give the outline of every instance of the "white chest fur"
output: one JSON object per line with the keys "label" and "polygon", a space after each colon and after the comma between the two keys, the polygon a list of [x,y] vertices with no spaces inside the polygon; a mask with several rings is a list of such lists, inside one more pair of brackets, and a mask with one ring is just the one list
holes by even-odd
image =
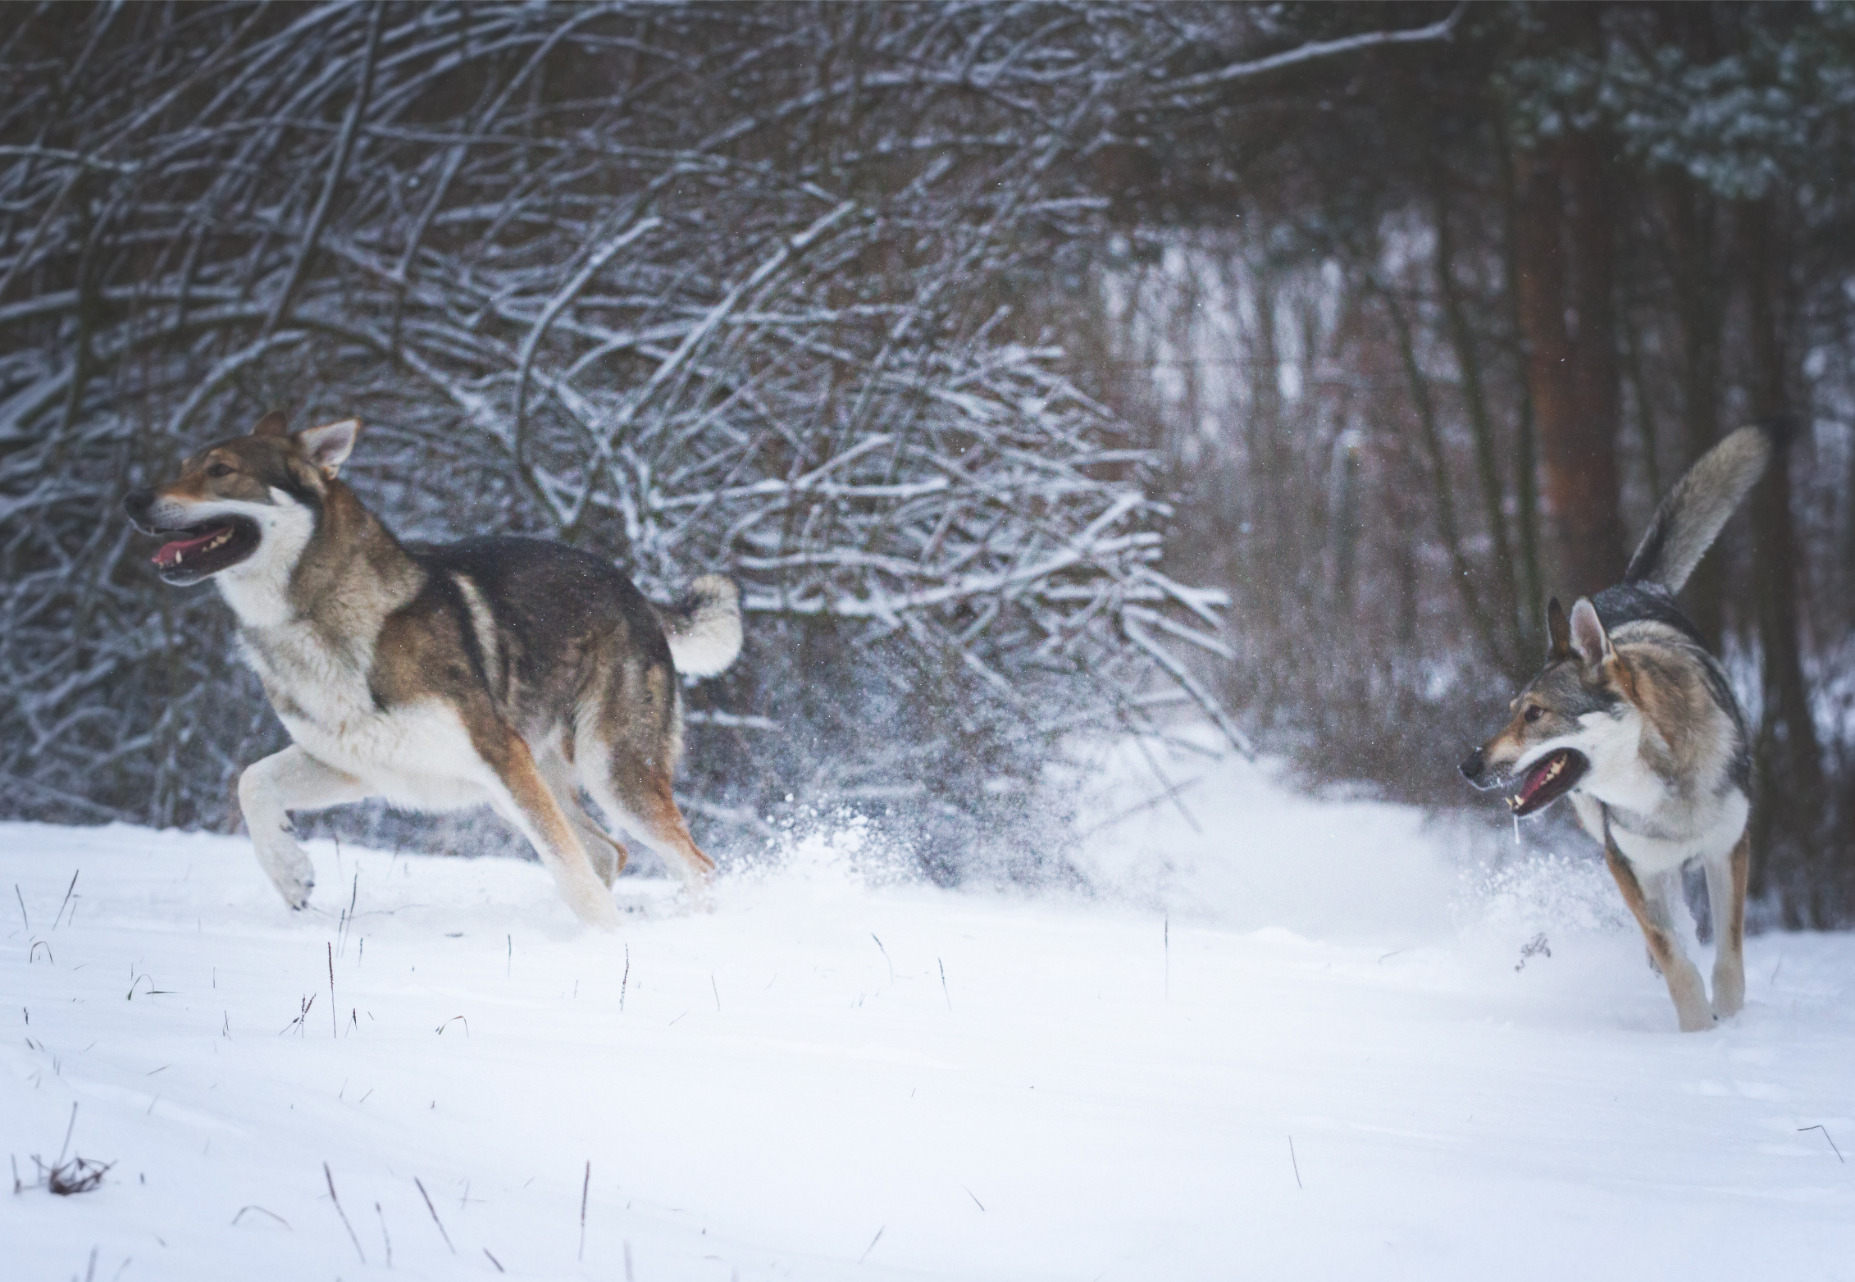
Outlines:
{"label": "white chest fur", "polygon": [[382,709],[376,702],[369,681],[371,645],[342,647],[302,622],[293,622],[267,628],[246,628],[241,635],[247,660],[260,677],[284,726],[298,745],[326,764],[361,779],[372,792],[409,808],[435,810],[468,807],[485,801],[488,769],[472,748],[467,731],[454,710],[437,698]]}
{"label": "white chest fur", "polygon": [[1619,850],[1635,866],[1648,873],[1672,870],[1695,858],[1708,862],[1723,861],[1744,831],[1749,813],[1749,803],[1744,793],[1735,788],[1722,795],[1698,802],[1680,815],[1681,824],[1675,837],[1631,831],[1613,821],[1611,831]]}
{"label": "white chest fur", "polygon": [[1706,761],[1705,777],[1685,780],[1687,787],[1678,791],[1665,776],[1653,768],[1643,749],[1644,737],[1655,733],[1640,714],[1633,711],[1619,719],[1596,715],[1587,717],[1578,745],[1590,759],[1590,770],[1574,795],[1582,824],[1601,842],[1603,821],[1598,802],[1612,810],[1610,831],[1619,851],[1640,871],[1650,874],[1673,870],[1692,859],[1723,860],[1743,831],[1749,811],[1748,798],[1736,787],[1720,786],[1724,755]]}

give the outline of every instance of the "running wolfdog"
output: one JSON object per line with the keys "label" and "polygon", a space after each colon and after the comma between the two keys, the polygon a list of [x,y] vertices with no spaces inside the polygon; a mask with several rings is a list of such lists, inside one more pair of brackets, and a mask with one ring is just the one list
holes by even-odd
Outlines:
{"label": "running wolfdog", "polygon": [[[1752,761],[1745,718],[1720,664],[1673,598],[1767,466],[1775,445],[1773,428],[1747,427],[1731,434],[1699,460],[1662,503],[1619,584],[1575,604],[1568,618],[1555,598],[1548,607],[1550,643],[1545,665],[1514,700],[1508,725],[1461,764],[1462,774],[1479,787],[1513,786],[1507,802],[1516,815],[1533,815],[1568,793],[1583,827],[1604,847],[1608,866],[1645,936],[1651,958],[1666,980],[1683,1031],[1702,1030],[1742,1009],[1745,988],[1743,950]],[[1705,872],[1717,951],[1711,1005],[1698,970],[1683,952],[1672,921],[1683,867],[1698,859]]]}
{"label": "running wolfdog", "polygon": [[682,750],[679,676],[721,673],[740,652],[741,630],[737,588],[719,575],[698,578],[679,606],[655,607],[612,565],[584,551],[530,538],[486,537],[430,547],[401,543],[337,477],[360,428],[353,418],[292,433],[273,411],[247,436],[215,444],[186,461],[174,480],[127,496],[126,508],[138,528],[166,539],[152,559],[160,578],[177,586],[213,580],[237,617],[242,649],[294,743],[244,770],[237,793],[261,864],[291,908],[306,906],[315,878],[287,815],[378,796],[413,809],[442,810],[488,803],[531,842],[575,913],[590,924],[613,928],[619,919],[609,889],[627,854],[576,801],[579,787],[700,894],[714,866],[692,840],[672,794],[672,778]]}

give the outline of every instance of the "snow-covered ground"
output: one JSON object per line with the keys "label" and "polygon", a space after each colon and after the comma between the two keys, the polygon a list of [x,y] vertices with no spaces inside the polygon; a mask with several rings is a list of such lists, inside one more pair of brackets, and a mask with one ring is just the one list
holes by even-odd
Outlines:
{"label": "snow-covered ground", "polygon": [[1094,896],[942,891],[898,879],[855,824],[796,839],[777,866],[724,881],[712,914],[678,913],[653,880],[621,881],[627,928],[610,939],[578,931],[538,865],[317,848],[319,912],[292,916],[263,880],[244,840],[135,830],[0,826],[0,894],[9,900],[0,956],[0,1019],[17,1022],[0,1055],[0,1140],[31,1185],[34,1155],[55,1162],[77,1104],[68,1154],[114,1163],[97,1190],[62,1198],[36,1186],[0,1199],[0,1274],[12,1279],[352,1279],[364,1276],[691,1279],[1855,1278],[1855,1164],[1855,1111],[1855,937],[1785,935],[1752,940],[1749,1010],[1712,1034],[1684,1037],[1594,858],[1529,859],[1489,872],[1487,841],[1392,806],[1298,799],[1250,766],[1173,764],[1206,775],[1180,797],[1096,830],[1076,856],[1100,889]]}

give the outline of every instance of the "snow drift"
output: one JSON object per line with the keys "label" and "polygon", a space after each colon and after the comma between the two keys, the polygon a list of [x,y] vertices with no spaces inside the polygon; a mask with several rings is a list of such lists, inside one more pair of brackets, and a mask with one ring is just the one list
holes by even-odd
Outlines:
{"label": "snow drift", "polygon": [[[1752,941],[1748,1011],[1709,1036],[1679,1036],[1660,983],[1577,855],[1494,867],[1470,838],[1394,806],[1293,798],[1256,768],[1219,762],[1178,774],[1178,800],[1104,823],[1075,854],[1102,894],[943,892],[906,879],[871,830],[856,824],[798,834],[721,887],[713,914],[684,915],[651,878],[620,881],[628,926],[617,939],[579,933],[537,864],[382,853],[315,843],[324,901],[305,916],[286,912],[240,839],[139,830],[0,827],[0,882],[12,903],[0,950],[0,1010],[19,1023],[0,1060],[0,1126],[25,1188],[0,1202],[9,1276],[31,1278],[627,1277],[637,1279],[1475,1278],[1828,1276],[1855,1256],[1855,1170],[1839,1159],[1854,1150],[1855,940],[1771,935]],[[111,1163],[95,1190],[61,1198],[36,1185],[33,1157]],[[1109,788],[1105,819],[1139,799]]]}

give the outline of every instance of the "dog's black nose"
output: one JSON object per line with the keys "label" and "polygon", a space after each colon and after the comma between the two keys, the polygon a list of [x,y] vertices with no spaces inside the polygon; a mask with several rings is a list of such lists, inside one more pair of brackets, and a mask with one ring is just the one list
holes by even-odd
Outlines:
{"label": "dog's black nose", "polygon": [[1478,748],[1461,762],[1459,768],[1463,776],[1472,783],[1480,779],[1486,768],[1485,754],[1482,748]]}
{"label": "dog's black nose", "polygon": [[154,492],[148,489],[138,489],[127,494],[124,499],[124,508],[130,517],[138,521],[145,521],[154,502]]}

